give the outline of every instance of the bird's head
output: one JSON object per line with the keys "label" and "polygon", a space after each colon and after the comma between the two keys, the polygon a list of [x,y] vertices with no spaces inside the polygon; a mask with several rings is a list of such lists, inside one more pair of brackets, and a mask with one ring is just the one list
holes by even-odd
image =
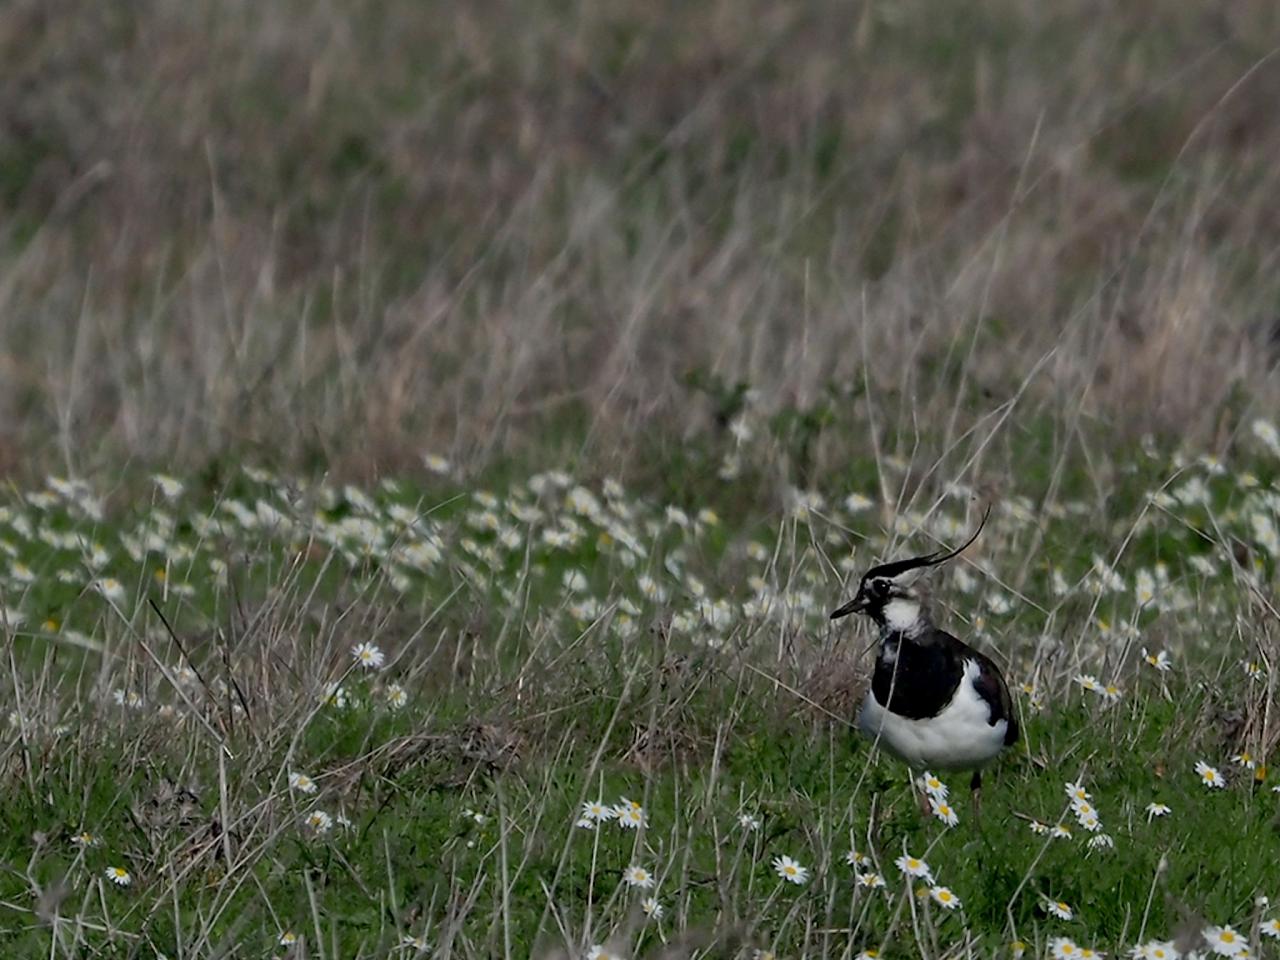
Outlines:
{"label": "bird's head", "polygon": [[874,566],[864,573],[854,598],[832,612],[829,617],[834,620],[854,613],[866,614],[882,627],[887,626],[909,632],[913,626],[923,622],[923,596],[916,581],[926,569],[944,563],[958,555],[976,540],[990,513],[989,507],[977,529],[965,543],[949,553],[938,552]]}

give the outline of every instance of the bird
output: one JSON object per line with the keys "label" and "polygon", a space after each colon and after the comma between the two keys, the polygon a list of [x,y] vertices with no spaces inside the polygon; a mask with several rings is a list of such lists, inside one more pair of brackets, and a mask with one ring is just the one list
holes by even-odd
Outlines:
{"label": "bird", "polygon": [[832,621],[856,613],[869,617],[879,629],[878,650],[871,682],[857,717],[861,732],[906,762],[912,770],[973,771],[970,785],[976,804],[980,797],[982,768],[1019,739],[1019,725],[1005,679],[992,659],[935,625],[915,584],[922,572],[955,558],[977,539],[990,513],[989,506],[977,529],[963,545],[948,553],[937,552],[870,567],[862,576],[855,597],[829,614]]}

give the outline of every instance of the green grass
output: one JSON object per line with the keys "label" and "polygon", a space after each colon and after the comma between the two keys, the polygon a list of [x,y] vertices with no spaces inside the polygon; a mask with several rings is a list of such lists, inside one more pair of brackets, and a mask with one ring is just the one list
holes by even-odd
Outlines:
{"label": "green grass", "polygon": [[[262,955],[290,930],[313,956],[372,957],[397,953],[404,936],[423,936],[442,957],[575,953],[606,941],[630,955],[735,956],[770,948],[785,956],[990,954],[1021,938],[1038,954],[1058,935],[1110,952],[1222,922],[1253,938],[1280,823],[1274,776],[1231,763],[1244,750],[1264,765],[1275,746],[1273,627],[1255,601],[1275,574],[1252,516],[1274,510],[1270,473],[1272,453],[1245,448],[1222,475],[1152,457],[1116,472],[1103,512],[1067,496],[1022,516],[1009,492],[972,555],[973,593],[943,573],[937,597],[941,620],[1006,662],[1026,735],[988,774],[980,818],[959,774],[948,780],[960,824],[950,829],[921,813],[896,760],[875,756],[850,723],[866,677],[866,629],[829,626],[823,614],[848,590],[836,565],[854,549],[852,568],[934,541],[917,533],[888,546],[878,508],[846,515],[839,498],[906,480],[893,461],[853,463],[816,512],[769,511],[754,479],[721,484],[715,518],[685,497],[688,523],[639,491],[534,479],[507,467],[488,479],[414,479],[364,492],[237,473],[169,501],[132,482],[100,513],[82,489],[11,500],[0,514],[0,545],[10,556],[2,600],[10,615],[0,845],[0,944],[10,956]],[[964,905],[953,914],[913,896],[892,862],[905,851],[924,858]],[[1079,779],[1090,791],[1113,849],[1091,849],[1068,809],[1064,783]],[[642,802],[647,828],[574,827],[583,801]],[[645,918],[621,874],[632,863],[654,872],[662,919]],[[1206,502],[1146,501],[1179,468],[1173,491],[1192,476],[1206,480]],[[785,853],[813,872],[805,886],[781,884],[770,863]],[[1138,609],[1136,572],[1166,565],[1157,600]],[[353,667],[351,647],[368,641],[389,657],[381,670]],[[1124,589],[1095,593],[1094,555],[1114,564]],[[1202,758],[1228,775],[1225,790],[1203,787],[1193,767]],[[1249,543],[1256,595],[1224,547]],[[1074,681],[1083,672],[1122,689],[1115,704]],[[934,512],[965,528],[965,499],[950,497]],[[742,606],[756,595],[794,605],[790,616]],[[350,820],[318,833],[304,822],[314,809]],[[1137,651],[1168,650],[1175,667],[1158,674]],[[1031,821],[1071,826],[1070,840],[1033,834]],[[314,796],[288,787],[294,770],[316,780]],[[1068,902],[1075,919],[1050,918],[1045,898]],[[882,891],[857,886],[867,868],[884,875]],[[899,516],[914,530],[923,518],[908,498]],[[170,679],[184,663],[197,668],[178,693]],[[1048,558],[1073,589],[1055,596]],[[113,865],[130,870],[128,888],[104,879]],[[993,590],[1013,601],[1007,613],[984,605]],[[854,847],[874,862],[856,870],[843,857]],[[330,683],[341,684],[346,706],[324,702]],[[95,585],[108,575],[121,585],[111,601]],[[418,567],[404,546],[434,544]],[[1173,813],[1151,821],[1145,806],[1158,800]],[[104,549],[100,571],[84,563],[95,543]],[[1034,562],[1023,560],[1032,533],[1041,537]],[[388,703],[392,683],[405,692],[403,708]],[[1261,678],[1247,677],[1241,661],[1262,663]]]}

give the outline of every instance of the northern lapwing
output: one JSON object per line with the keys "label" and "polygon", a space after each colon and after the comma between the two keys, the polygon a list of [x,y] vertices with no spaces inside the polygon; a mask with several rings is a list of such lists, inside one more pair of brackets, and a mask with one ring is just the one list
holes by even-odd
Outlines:
{"label": "northern lapwing", "polygon": [[905,761],[917,773],[923,769],[973,770],[971,785],[976,799],[981,786],[981,768],[1018,739],[1019,729],[1007,685],[993,660],[933,624],[913,583],[920,572],[955,558],[976,540],[990,512],[989,508],[975,532],[962,546],[948,553],[934,553],[872,567],[862,576],[856,596],[829,615],[834,620],[855,612],[869,616],[879,628],[879,648],[871,683],[857,719],[860,730]]}

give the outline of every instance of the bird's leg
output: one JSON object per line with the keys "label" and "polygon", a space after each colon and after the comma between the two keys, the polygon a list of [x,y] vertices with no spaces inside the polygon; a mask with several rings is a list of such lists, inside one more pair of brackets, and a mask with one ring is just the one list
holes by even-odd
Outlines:
{"label": "bird's leg", "polygon": [[975,818],[980,818],[981,780],[981,769],[975,769],[971,779],[970,787],[972,795]]}
{"label": "bird's leg", "polygon": [[927,818],[931,815],[932,811],[927,793],[917,781],[914,771],[908,770],[909,781],[912,792],[916,797],[923,815]]}

